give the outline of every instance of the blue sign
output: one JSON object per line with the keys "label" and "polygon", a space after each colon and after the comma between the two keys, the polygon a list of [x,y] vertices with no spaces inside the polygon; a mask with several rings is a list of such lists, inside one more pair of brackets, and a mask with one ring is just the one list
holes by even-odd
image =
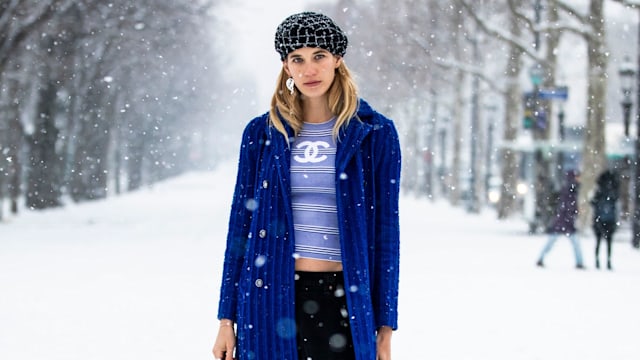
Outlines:
{"label": "blue sign", "polygon": [[568,98],[568,87],[564,86],[565,87],[558,87],[550,89],[539,89],[538,93],[538,97],[541,99],[556,99],[567,100]]}
{"label": "blue sign", "polygon": [[[568,99],[568,87],[564,86],[548,89],[539,89],[537,93],[537,98],[541,100],[551,100],[555,99],[566,100]],[[533,98],[533,92],[527,92],[524,94],[525,98]]]}

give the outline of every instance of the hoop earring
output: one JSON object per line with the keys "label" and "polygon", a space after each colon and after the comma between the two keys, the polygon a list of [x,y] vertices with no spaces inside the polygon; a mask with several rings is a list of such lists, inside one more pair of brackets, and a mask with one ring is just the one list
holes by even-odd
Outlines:
{"label": "hoop earring", "polygon": [[293,77],[289,77],[286,81],[286,86],[289,91],[290,91],[290,94],[294,94],[294,85],[295,85]]}

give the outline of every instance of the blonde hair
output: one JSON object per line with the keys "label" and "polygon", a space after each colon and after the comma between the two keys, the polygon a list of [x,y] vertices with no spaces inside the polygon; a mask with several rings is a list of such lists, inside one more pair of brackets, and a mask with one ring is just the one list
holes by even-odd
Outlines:
{"label": "blonde hair", "polygon": [[[329,108],[332,113],[337,119],[333,129],[333,134],[334,138],[338,138],[339,131],[342,126],[348,124],[349,120],[356,114],[358,107],[357,87],[349,70],[343,60],[336,70],[334,81],[328,90],[328,102]],[[296,136],[301,129],[303,124],[302,111],[302,100],[300,94],[297,90],[292,94],[286,89],[286,82],[288,76],[283,67],[278,77],[276,89],[272,98],[269,115],[270,123],[281,133],[287,138],[288,136],[281,119],[284,119],[293,130]]]}

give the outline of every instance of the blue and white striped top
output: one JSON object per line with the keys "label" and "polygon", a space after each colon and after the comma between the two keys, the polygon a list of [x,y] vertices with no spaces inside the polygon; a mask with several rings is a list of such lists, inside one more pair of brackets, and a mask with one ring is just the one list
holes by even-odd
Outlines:
{"label": "blue and white striped top", "polygon": [[336,203],[335,172],[336,145],[332,132],[336,119],[335,118],[323,123],[305,123],[293,143],[291,158],[291,185],[293,217],[295,236],[295,252],[298,257],[341,262],[341,254]]}

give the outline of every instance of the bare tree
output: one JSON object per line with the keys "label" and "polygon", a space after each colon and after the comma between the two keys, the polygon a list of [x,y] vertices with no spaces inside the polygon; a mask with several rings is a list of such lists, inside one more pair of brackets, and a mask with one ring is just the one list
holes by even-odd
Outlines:
{"label": "bare tree", "polygon": [[[521,103],[521,89],[518,78],[523,66],[522,61],[522,52],[519,47],[512,42],[508,42],[508,61],[505,69],[506,81],[506,87],[504,121],[503,140],[505,144],[511,145],[515,144],[518,134]],[[516,208],[517,190],[517,186],[519,178],[517,171],[518,167],[518,156],[516,150],[513,146],[506,146],[501,149],[501,194],[498,206],[498,218],[504,219],[509,217],[515,213]],[[509,31],[515,39],[519,39],[522,35],[522,21],[517,17],[513,15],[514,11],[511,11],[509,18]],[[514,9],[519,9],[522,4],[522,0],[509,1],[509,5]]]}
{"label": "bare tree", "polygon": [[[75,201],[103,198],[126,182],[130,190],[179,174],[198,165],[193,162],[204,160],[195,156],[191,144],[197,138],[199,148],[203,147],[202,138],[212,127],[212,96],[216,69],[215,42],[201,39],[214,39],[207,24],[214,22],[212,0],[183,2],[142,0],[134,3],[118,0],[107,3],[95,0],[72,1],[51,0],[46,2],[12,1],[0,3],[0,84],[4,90],[0,103],[0,147],[3,157],[0,197],[10,196],[15,203],[23,190],[28,207],[41,208],[60,205],[65,194]],[[17,202],[11,208],[17,210]]]}
{"label": "bare tree", "polygon": [[579,196],[579,228],[585,228],[590,218],[591,210],[589,203],[589,195],[593,190],[596,178],[606,168],[605,147],[605,133],[607,76],[606,72],[607,64],[606,23],[604,15],[604,0],[590,0],[587,14],[581,14],[573,7],[563,1],[551,0],[551,5],[558,8],[562,13],[575,21],[576,25],[566,25],[549,24],[557,30],[567,31],[577,34],[584,39],[587,45],[587,74],[588,78],[587,97],[586,122],[582,154],[581,177],[580,175],[581,184]]}
{"label": "bare tree", "polygon": [[[581,223],[583,227],[589,217],[588,194],[593,188],[595,177],[603,168],[605,162],[604,133],[606,78],[605,74],[606,64],[606,54],[605,25],[603,7],[604,0],[590,0],[588,14],[581,14],[574,8],[565,2],[558,0],[549,1],[549,14],[551,18],[543,23],[537,23],[533,21],[520,10],[521,5],[514,0],[507,1],[513,14],[530,29],[537,33],[550,34],[547,38],[549,42],[546,55],[532,52],[523,41],[499,29],[493,28],[481,19],[475,18],[488,32],[508,42],[521,52],[526,54],[537,63],[544,64],[547,70],[546,83],[548,85],[555,80],[555,58],[553,52],[554,46],[559,40],[560,33],[570,32],[577,34],[583,38],[588,46],[588,66],[587,70],[589,81],[587,93],[588,104],[587,109],[587,120],[583,150],[583,156],[580,198]],[[539,139],[549,139],[548,128],[537,135]],[[572,21],[566,22],[554,21],[562,16]],[[543,163],[536,172],[545,173],[545,167]],[[548,187],[548,183],[543,184],[537,184],[536,188]],[[544,198],[539,198],[537,202],[544,207]],[[470,6],[466,0],[461,0],[465,7]]]}
{"label": "bare tree", "polygon": [[[353,49],[363,52],[356,57],[357,66],[366,76],[365,96],[388,106],[388,111],[402,126],[412,130],[404,134],[405,160],[405,186],[416,188],[420,175],[419,148],[432,152],[427,122],[421,122],[416,118],[433,112],[430,100],[437,101],[439,114],[443,108],[450,115],[449,172],[450,200],[456,205],[460,200],[460,162],[465,156],[461,150],[468,139],[464,131],[465,107],[469,105],[467,75],[478,77],[483,85],[482,93],[489,91],[503,97],[504,119],[502,124],[503,144],[515,144],[522,116],[522,91],[519,79],[526,63],[539,63],[545,70],[544,82],[539,86],[552,87],[556,85],[556,49],[562,35],[568,33],[579,34],[588,45],[588,74],[589,78],[587,120],[583,153],[580,204],[583,219],[588,216],[586,197],[593,186],[593,180],[604,164],[604,129],[606,78],[604,74],[606,49],[603,7],[604,0],[590,0],[587,12],[581,15],[568,1],[554,0],[545,1],[546,18],[537,20],[534,4],[543,0],[505,0],[501,2],[474,2],[467,0],[448,2],[432,1],[424,3],[408,0],[396,2],[377,0],[356,5],[340,1],[335,10],[354,29],[353,37],[358,45]],[[498,212],[500,218],[508,217],[516,211],[516,190],[519,168],[519,157],[515,148],[506,146],[501,153],[502,173],[501,201]],[[503,56],[494,52],[493,62],[504,66],[499,70],[479,68],[477,62],[470,58],[471,46],[465,39],[473,30],[466,27],[471,18],[490,40],[480,46],[480,54],[502,42]],[[540,156],[536,171],[551,177],[536,185],[539,210],[549,212],[548,193],[540,189],[547,189],[556,175],[547,158]],[[549,124],[552,119],[547,118],[546,125],[535,132],[534,137],[543,144],[551,137]],[[554,111],[550,102],[538,101],[549,117]],[[533,37],[544,39],[535,47],[531,47]],[[491,7],[492,11],[481,12],[483,6]],[[372,17],[377,21],[364,21]],[[440,23],[432,27],[434,20]],[[355,61],[351,53],[349,61]]]}
{"label": "bare tree", "polygon": [[73,2],[73,0],[46,0],[48,1],[30,0],[25,1],[17,0],[10,0],[0,4],[0,73],[4,72],[5,65],[9,61],[16,50],[30,36],[37,31],[39,27],[66,10]]}

